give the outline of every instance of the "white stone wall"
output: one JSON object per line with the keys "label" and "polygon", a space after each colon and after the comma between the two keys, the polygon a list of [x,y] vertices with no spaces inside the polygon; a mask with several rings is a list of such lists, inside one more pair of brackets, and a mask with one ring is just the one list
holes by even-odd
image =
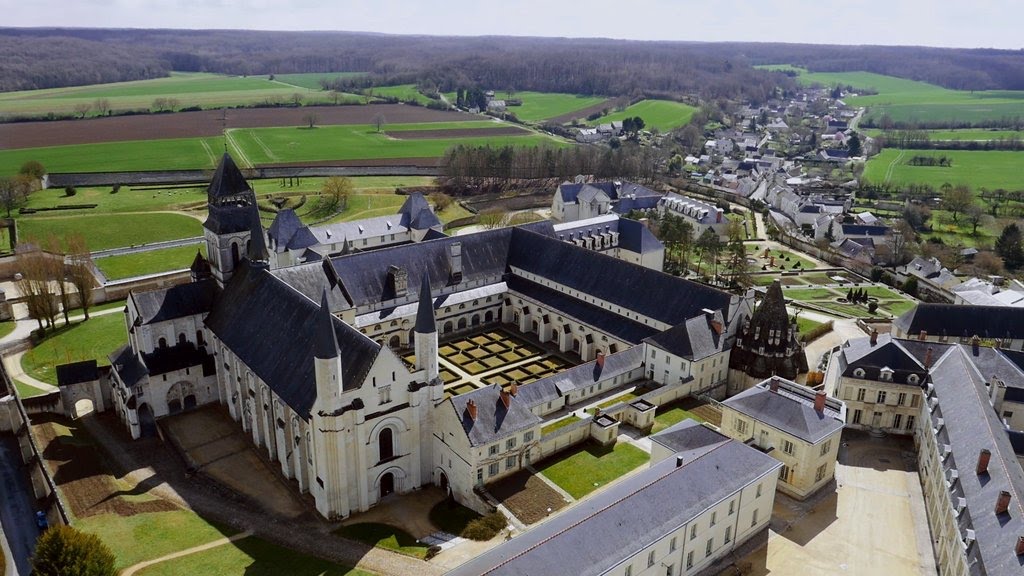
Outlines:
{"label": "white stone wall", "polygon": [[[875,381],[860,378],[840,377],[836,396],[842,399],[847,405],[847,425],[853,428],[865,430],[879,429],[891,434],[912,435],[914,431],[922,400],[921,387],[914,385]],[[884,393],[884,400],[880,402],[880,393]]]}
{"label": "white stone wall", "polygon": [[[644,343],[645,351],[645,366],[647,378],[666,385],[676,385],[683,384],[689,387],[685,395],[697,394],[726,382],[729,376],[728,365],[731,352],[731,348],[707,357],[695,362],[691,362],[648,343]],[[692,377],[692,382],[685,383]]]}

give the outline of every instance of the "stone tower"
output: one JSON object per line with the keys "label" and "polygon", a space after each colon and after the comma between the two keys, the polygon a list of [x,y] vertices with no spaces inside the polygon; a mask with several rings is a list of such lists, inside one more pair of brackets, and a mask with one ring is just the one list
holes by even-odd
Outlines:
{"label": "stone tower", "polygon": [[807,372],[808,365],[795,322],[791,322],[787,312],[780,282],[776,279],[768,288],[765,296],[760,305],[740,328],[730,359],[730,367],[756,379],[762,379],[775,375],[792,380],[799,373]]}
{"label": "stone tower", "polygon": [[417,370],[425,370],[424,381],[430,383],[439,376],[438,355],[438,336],[436,326],[433,303],[433,299],[431,295],[429,277],[425,271],[422,278],[415,325],[414,330],[415,362]]}
{"label": "stone tower", "polygon": [[231,157],[225,152],[208,188],[208,216],[203,225],[210,267],[213,276],[222,288],[229,280],[238,264],[248,253],[250,236],[253,229],[253,218],[258,225],[259,219],[254,192]]}

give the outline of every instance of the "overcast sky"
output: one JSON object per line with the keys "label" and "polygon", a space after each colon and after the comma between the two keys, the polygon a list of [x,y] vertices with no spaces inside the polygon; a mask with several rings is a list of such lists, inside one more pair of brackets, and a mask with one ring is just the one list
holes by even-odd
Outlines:
{"label": "overcast sky", "polygon": [[239,0],[0,0],[0,26],[41,27],[225,28],[275,30],[344,30],[403,34],[604,37],[647,40],[748,41],[1023,48],[1024,36],[1018,30],[1024,15],[1024,0],[545,0]]}

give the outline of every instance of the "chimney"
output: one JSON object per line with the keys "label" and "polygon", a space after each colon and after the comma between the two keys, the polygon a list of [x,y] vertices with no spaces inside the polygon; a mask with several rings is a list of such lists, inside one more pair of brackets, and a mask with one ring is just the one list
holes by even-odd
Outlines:
{"label": "chimney", "polygon": [[597,366],[603,369],[605,362],[605,356],[604,352],[597,352],[596,361]]}
{"label": "chimney", "polygon": [[518,386],[517,384],[514,380],[510,385],[509,390],[509,394],[513,397],[517,396],[518,390]]}
{"label": "chimney", "polygon": [[997,375],[993,375],[990,381],[989,385],[989,389],[990,401],[991,405],[995,406],[998,396],[998,392],[999,380]]}
{"label": "chimney", "polygon": [[452,242],[449,246],[449,254],[451,279],[456,283],[462,282],[461,242]]}
{"label": "chimney", "polygon": [[824,411],[826,400],[826,394],[822,391],[818,391],[815,396],[814,408],[817,413],[822,414]]}
{"label": "chimney", "polygon": [[1019,536],[1015,548],[1015,552],[1018,557],[1024,555],[1024,536]]}
{"label": "chimney", "polygon": [[772,377],[770,383],[770,391],[773,392],[778,392],[779,382],[777,377]]}
{"label": "chimney", "polygon": [[475,421],[477,417],[477,407],[474,400],[471,399],[467,401],[466,410],[471,420]]}
{"label": "chimney", "polygon": [[639,221],[643,227],[647,228],[651,227],[649,225],[649,218],[641,218],[637,221]]}
{"label": "chimney", "polygon": [[[680,468],[683,464],[683,458],[681,455],[677,455],[676,460],[676,468]],[[1018,544],[1018,547],[1020,547],[1020,544]],[[1021,539],[1024,540],[1024,538]]]}
{"label": "chimney", "polygon": [[877,345],[878,333],[876,329],[872,329],[872,331],[870,335],[870,345],[873,346]]}
{"label": "chimney", "polygon": [[924,363],[925,371],[930,370],[933,359],[933,348],[928,346]]}
{"label": "chimney", "polygon": [[1009,505],[1011,500],[1011,494],[1007,491],[1004,490],[999,493],[995,507],[995,513],[998,515],[1002,514],[1007,513]]}
{"label": "chimney", "polygon": [[979,454],[978,460],[976,468],[976,474],[979,475],[986,474],[991,455],[991,452],[987,449],[982,449]]}
{"label": "chimney", "polygon": [[919,333],[918,340],[923,341],[927,340],[927,331],[923,330],[922,329]]}
{"label": "chimney", "polygon": [[500,400],[507,410],[510,406],[511,400],[511,396],[505,389],[501,389],[499,393]]}
{"label": "chimney", "polygon": [[719,207],[716,212],[716,223],[720,223],[722,222],[723,214],[723,210]]}
{"label": "chimney", "polygon": [[971,340],[972,354],[977,357],[980,353],[980,338],[978,335],[974,335]]}

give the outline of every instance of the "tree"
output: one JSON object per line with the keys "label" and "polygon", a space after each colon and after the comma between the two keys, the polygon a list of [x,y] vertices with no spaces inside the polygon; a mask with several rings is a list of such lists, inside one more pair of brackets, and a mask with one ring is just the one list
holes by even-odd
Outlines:
{"label": "tree", "polygon": [[47,276],[52,280],[59,298],[61,311],[66,324],[70,323],[69,315],[72,294],[68,280],[68,267],[62,249],[60,240],[56,235],[51,233],[47,237],[45,241],[45,250],[51,254],[47,261],[49,263]]}
{"label": "tree", "polygon": [[428,196],[429,200],[433,203],[437,212],[441,212],[451,205],[453,201],[452,197],[442,192],[433,192]]}
{"label": "tree", "polygon": [[303,94],[296,92],[291,95],[290,98],[292,105],[296,107],[301,106],[303,99]]}
{"label": "tree", "polygon": [[1004,264],[1001,258],[995,254],[990,252],[979,252],[974,258],[973,264],[976,271],[991,275],[997,275],[1003,273]]}
{"label": "tree", "polygon": [[92,104],[82,102],[84,103],[78,103],[73,106],[74,113],[80,118],[84,118],[92,108]]}
{"label": "tree", "polygon": [[964,185],[956,185],[958,186],[948,188],[944,194],[942,202],[943,208],[950,212],[954,223],[958,222],[958,214],[964,212],[967,208],[973,204],[974,199],[970,189]]}
{"label": "tree", "polygon": [[349,178],[334,176],[326,179],[323,184],[321,192],[321,200],[325,199],[333,211],[344,210],[347,206],[347,201],[354,188],[352,182]]}
{"label": "tree", "polygon": [[860,156],[862,152],[862,146],[858,135],[855,133],[850,136],[850,137],[847,143],[847,147],[849,156],[852,157]]}
{"label": "tree", "polygon": [[1011,223],[1004,227],[1000,236],[996,241],[994,247],[995,251],[1003,260],[1007,268],[1014,270],[1024,265],[1024,243],[1021,231],[1016,223]]}
{"label": "tree", "polygon": [[381,113],[377,113],[373,118],[373,123],[376,129],[376,133],[381,133],[386,122],[385,116]]}
{"label": "tree", "polygon": [[93,106],[97,111],[98,115],[104,116],[108,114],[111,109],[111,105],[109,99],[105,98],[99,98],[94,101]]}
{"label": "tree", "polygon": [[19,207],[23,200],[23,197],[19,189],[16,179],[9,177],[0,177],[0,206],[6,210],[7,216],[10,219],[13,208]]}
{"label": "tree", "polygon": [[38,180],[43,178],[46,173],[45,167],[39,162],[34,160],[24,162],[19,169],[18,174],[30,176]]}
{"label": "tree", "polygon": [[84,312],[85,320],[89,320],[89,309],[92,305],[95,280],[93,273],[93,262],[85,238],[81,234],[73,233],[67,237],[68,255],[68,279],[79,295],[79,303]]}
{"label": "tree", "polygon": [[972,204],[968,206],[964,213],[966,222],[972,226],[971,236],[977,236],[977,227],[990,218],[980,206],[972,203]]}
{"label": "tree", "polygon": [[82,532],[70,526],[57,526],[50,528],[39,537],[32,560],[33,576],[112,576],[116,575],[115,564],[115,556],[99,537],[93,534]]}
{"label": "tree", "polygon": [[742,288],[747,288],[752,284],[745,246],[740,235],[730,235],[730,240],[727,246],[729,257],[726,266],[733,282],[738,286]]}
{"label": "tree", "polygon": [[717,234],[711,228],[707,228],[701,233],[696,242],[696,246],[699,256],[697,268],[696,272],[699,276],[702,262],[707,258],[712,261],[715,267],[715,274],[717,274],[717,258],[721,248],[721,242]]}
{"label": "tree", "polygon": [[303,122],[307,124],[310,129],[314,128],[317,123],[318,123],[319,119],[318,115],[314,112],[309,112],[303,115]]}
{"label": "tree", "polygon": [[917,295],[919,285],[917,277],[911,276],[903,283],[903,291],[912,296],[916,297]]}
{"label": "tree", "polygon": [[54,320],[57,312],[53,289],[52,265],[49,261],[50,257],[37,248],[32,250],[19,253],[16,258],[17,268],[22,277],[18,282],[19,291],[25,299],[30,318],[37,320],[40,331],[54,324]]}
{"label": "tree", "polygon": [[341,93],[336,90],[331,90],[328,94],[332,101],[334,105],[338,105],[341,98]]}
{"label": "tree", "polygon": [[492,229],[500,227],[506,219],[507,215],[505,212],[496,209],[482,212],[479,215],[479,225],[485,229]]}

